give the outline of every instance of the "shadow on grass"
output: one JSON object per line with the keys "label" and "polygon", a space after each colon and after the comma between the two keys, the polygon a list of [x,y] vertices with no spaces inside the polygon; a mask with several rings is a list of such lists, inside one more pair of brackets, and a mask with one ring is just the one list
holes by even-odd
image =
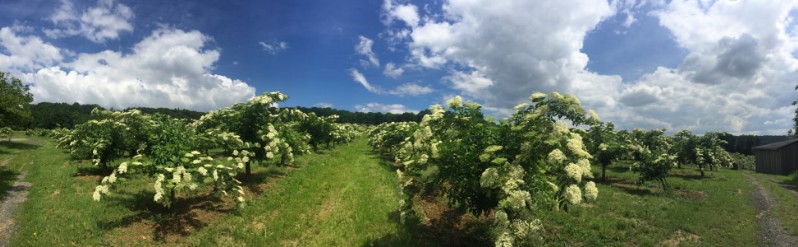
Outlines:
{"label": "shadow on grass", "polygon": [[8,142],[7,140],[4,140],[0,141],[0,154],[5,154],[12,153],[6,150],[27,150],[36,149],[40,147],[40,145],[30,144],[32,143],[20,142],[16,141],[12,142]]}
{"label": "shadow on grass", "polygon": [[[10,169],[10,168],[6,166],[10,159],[11,158],[7,158],[0,161],[0,183],[0,198],[4,198],[10,191],[18,188],[14,188],[14,184],[16,181],[19,173]],[[40,147],[40,145],[16,141],[10,142],[6,139],[3,139],[0,143],[0,154],[17,153],[14,151],[19,151],[36,149]]]}
{"label": "shadow on grass", "polygon": [[697,171],[693,174],[694,173],[678,173],[668,174],[669,177],[672,177],[681,178],[685,180],[696,180],[709,179],[713,177],[709,172],[705,172],[705,176],[703,177],[699,174],[701,173]]}
{"label": "shadow on grass", "polygon": [[104,168],[97,166],[81,166],[76,168],[76,172],[73,175],[73,177],[83,177],[87,179],[98,179],[96,178],[102,179],[102,177],[110,175],[112,173],[112,169],[108,168]]}
{"label": "shadow on grass", "polygon": [[798,194],[798,186],[795,185],[790,183],[780,182],[776,182],[776,184],[777,184],[783,188],[790,190],[797,194]]}
{"label": "shadow on grass", "polygon": [[466,221],[462,220],[464,213],[453,209],[448,209],[440,215],[426,223],[422,223],[418,216],[411,217],[403,224],[400,223],[399,212],[391,212],[386,216],[392,221],[401,225],[400,233],[386,235],[379,238],[369,240],[362,244],[363,247],[370,246],[461,246],[470,247],[493,246],[493,243],[490,238],[490,232],[491,228],[490,224],[480,220],[474,220]]}
{"label": "shadow on grass", "polygon": [[[408,216],[405,222],[401,223],[399,212],[394,211],[385,216],[400,227],[399,232],[368,240],[360,246],[463,246],[467,247],[478,246],[493,246],[493,242],[490,238],[491,224],[485,221],[469,215],[463,210],[450,208],[443,202],[435,202],[433,197],[440,196],[436,194],[429,188],[425,188],[418,194],[427,198],[416,202],[416,207],[421,207],[428,215],[424,216],[418,215]],[[393,161],[393,157],[375,152],[368,148],[361,150],[363,154],[379,162],[378,166],[393,174],[402,167]],[[419,217],[425,217],[424,221]]]}
{"label": "shadow on grass", "polygon": [[[619,174],[628,173],[632,173],[632,172],[629,167],[629,166],[614,165],[612,166],[607,167],[607,170],[616,173],[621,173]],[[600,174],[600,166],[598,169]]]}
{"label": "shadow on grass", "polygon": [[659,195],[660,191],[647,187],[637,183],[630,182],[623,180],[618,180],[618,181],[606,183],[609,185],[624,191],[629,194],[642,196],[655,195]]}
{"label": "shadow on grass", "polygon": [[595,179],[595,182],[614,187],[633,195],[642,195],[640,196],[649,195],[657,195],[662,192],[652,188],[630,181],[621,178],[613,177],[608,176],[606,180],[603,180],[600,178]]}
{"label": "shadow on grass", "polygon": [[388,158],[382,155],[376,154],[370,151],[366,151],[365,155],[369,156],[369,157],[379,161],[379,166],[389,172],[393,173],[397,172],[395,171],[401,167],[390,160],[393,160]]}
{"label": "shadow on grass", "polygon": [[256,194],[260,194],[264,191],[266,187],[274,183],[278,179],[283,177],[287,174],[287,170],[296,168],[299,166],[288,165],[290,166],[276,167],[278,168],[268,167],[257,172],[253,172],[250,176],[243,174],[239,174],[237,179],[242,182],[242,186],[249,189],[252,193]]}
{"label": "shadow on grass", "polygon": [[5,199],[6,195],[14,188],[14,184],[16,180],[19,173],[11,170],[6,167],[0,167],[0,198]]}
{"label": "shadow on grass", "polygon": [[625,182],[627,181],[621,178],[607,176],[606,180],[600,178],[596,178],[594,181],[594,182],[603,184],[607,185],[611,185],[615,183],[618,183]]}
{"label": "shadow on grass", "polygon": [[[236,210],[235,205],[215,197],[208,193],[187,197],[180,197],[168,209],[152,200],[153,194],[147,191],[141,191],[136,193],[119,192],[124,197],[111,199],[111,203],[127,207],[133,214],[114,220],[96,222],[100,228],[109,230],[117,228],[127,228],[124,230],[132,235],[144,232],[151,232],[153,239],[162,242],[174,237],[185,237],[207,226],[213,220]],[[154,224],[138,224],[136,223],[154,222]]]}
{"label": "shadow on grass", "polygon": [[793,191],[794,194],[798,195],[798,173],[793,172],[787,179],[777,179],[771,176],[767,176],[766,178],[771,181],[783,188],[789,190]]}

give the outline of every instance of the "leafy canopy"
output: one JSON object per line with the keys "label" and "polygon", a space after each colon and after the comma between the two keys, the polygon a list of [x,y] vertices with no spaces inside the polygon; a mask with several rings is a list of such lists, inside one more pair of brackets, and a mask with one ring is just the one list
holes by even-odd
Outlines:
{"label": "leafy canopy", "polygon": [[29,119],[31,115],[30,104],[33,100],[33,95],[30,93],[29,85],[23,85],[22,81],[17,78],[9,77],[9,74],[5,72],[0,72],[0,126],[8,126],[18,124]]}

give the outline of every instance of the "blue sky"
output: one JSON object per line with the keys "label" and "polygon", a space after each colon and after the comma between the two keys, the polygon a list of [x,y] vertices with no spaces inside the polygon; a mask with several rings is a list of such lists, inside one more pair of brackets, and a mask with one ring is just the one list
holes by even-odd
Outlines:
{"label": "blue sky", "polygon": [[397,1],[140,1],[8,0],[0,2],[0,68],[32,85],[35,101],[95,103],[114,108],[137,106],[190,108],[204,111],[228,106],[267,91],[281,91],[291,97],[282,106],[330,106],[346,110],[396,112],[421,110],[457,95],[478,103],[491,115],[506,117],[534,91],[576,94],[585,106],[621,128],[660,128],[759,134],[783,134],[792,126],[794,90],[798,73],[798,30],[794,24],[796,1],[617,1],[595,0],[527,1]]}

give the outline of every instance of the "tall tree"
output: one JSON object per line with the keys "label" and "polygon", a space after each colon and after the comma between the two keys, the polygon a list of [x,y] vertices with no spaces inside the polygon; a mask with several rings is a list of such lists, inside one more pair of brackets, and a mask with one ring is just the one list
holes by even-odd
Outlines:
{"label": "tall tree", "polygon": [[[788,132],[788,136],[790,136],[794,139],[797,135],[798,137],[798,108],[796,109],[795,110],[795,117],[793,118],[794,126],[792,130],[791,128]],[[798,105],[798,100],[796,100],[792,102],[792,105]],[[798,85],[796,85],[795,90],[798,90]]]}
{"label": "tall tree", "polygon": [[16,78],[8,76],[8,73],[4,72],[0,72],[0,126],[8,126],[20,124],[31,117],[30,104],[33,100],[33,96],[29,91],[29,85],[23,85],[22,81]]}
{"label": "tall tree", "polygon": [[588,151],[592,156],[592,161],[601,165],[602,169],[602,180],[606,182],[606,168],[614,161],[620,158],[624,152],[624,142],[619,138],[617,133],[614,129],[614,124],[610,122],[597,122],[591,125],[585,136],[586,138],[586,147]]}

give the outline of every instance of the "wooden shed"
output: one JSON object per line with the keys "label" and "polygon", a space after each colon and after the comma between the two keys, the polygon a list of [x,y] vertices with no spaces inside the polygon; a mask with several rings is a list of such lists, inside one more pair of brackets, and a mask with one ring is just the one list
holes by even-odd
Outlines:
{"label": "wooden shed", "polygon": [[789,174],[798,169],[798,138],[790,140],[754,147],[753,152],[755,156],[756,168],[756,172],[774,174]]}

